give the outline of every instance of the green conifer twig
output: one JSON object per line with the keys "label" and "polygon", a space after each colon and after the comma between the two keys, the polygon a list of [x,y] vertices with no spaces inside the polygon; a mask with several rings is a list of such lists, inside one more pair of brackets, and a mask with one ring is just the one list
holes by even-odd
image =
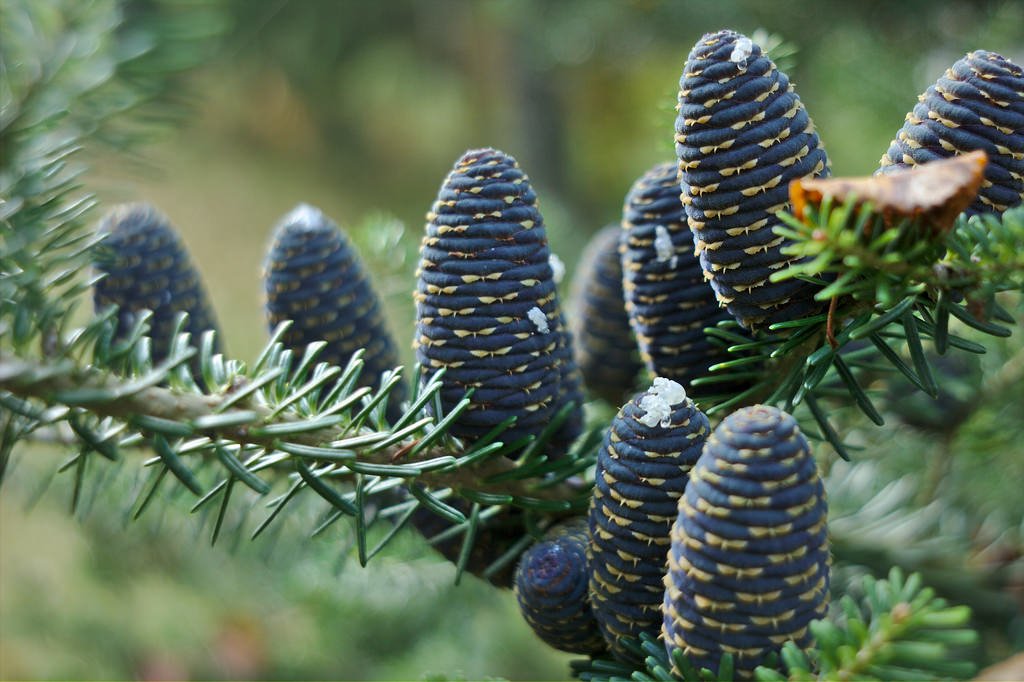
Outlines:
{"label": "green conifer twig", "polygon": [[[143,431],[168,437],[221,439],[237,443],[258,444],[272,451],[281,446],[290,457],[275,461],[274,468],[288,467],[287,459],[309,457],[381,466],[380,471],[434,486],[464,488],[483,493],[511,495],[516,498],[568,502],[566,510],[579,505],[587,490],[566,482],[543,488],[515,476],[516,462],[503,457],[488,457],[469,466],[457,466],[459,456],[472,455],[472,450],[456,454],[442,445],[410,452],[416,441],[410,437],[384,446],[363,434],[357,439],[344,437],[348,425],[303,419],[292,413],[249,402],[240,408],[229,393],[223,396],[187,393],[149,384],[158,382],[161,374],[142,382],[128,380],[89,368],[81,368],[68,361],[50,366],[4,355],[0,356],[0,388],[22,398],[38,398],[46,404],[83,408],[98,416],[129,420]],[[220,406],[230,401],[233,407],[223,411]],[[331,442],[340,442],[344,447],[327,447]]]}

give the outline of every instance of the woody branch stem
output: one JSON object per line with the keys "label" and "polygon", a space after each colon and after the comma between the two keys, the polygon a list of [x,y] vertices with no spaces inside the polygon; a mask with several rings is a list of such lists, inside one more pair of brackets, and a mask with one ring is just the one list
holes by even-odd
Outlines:
{"label": "woody branch stem", "polygon": [[[5,354],[0,356],[0,389],[22,398],[40,400],[49,405],[61,404],[85,408],[97,416],[128,420],[140,416],[153,417],[188,425],[196,436],[260,445],[272,451],[282,438],[251,431],[252,427],[300,421],[295,415],[281,414],[273,416],[270,407],[249,402],[243,409],[234,408],[218,413],[223,416],[255,414],[254,418],[243,423],[209,427],[197,426],[193,423],[201,417],[218,414],[217,408],[230,395],[212,395],[180,392],[156,385],[136,391],[126,391],[130,381],[87,367],[79,367],[68,361],[47,365]],[[430,485],[460,488],[547,500],[575,500],[587,494],[586,488],[568,482],[539,488],[534,481],[512,479],[494,483],[488,480],[513,470],[517,465],[506,457],[494,457],[478,463],[448,470],[424,472],[416,480]],[[331,426],[314,430],[288,434],[288,442],[312,446],[326,446],[344,436],[343,426]],[[390,464],[397,453],[408,449],[409,441],[402,441],[389,447],[369,452],[356,449],[357,461],[378,464]],[[405,465],[460,453],[434,446],[401,460]],[[73,391],[78,395],[86,395],[82,389],[93,389],[93,397],[73,401],[61,400],[60,396]]]}

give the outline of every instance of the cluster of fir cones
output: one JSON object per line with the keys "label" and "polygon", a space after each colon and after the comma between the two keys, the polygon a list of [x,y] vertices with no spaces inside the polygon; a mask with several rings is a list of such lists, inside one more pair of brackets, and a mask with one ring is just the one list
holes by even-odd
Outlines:
{"label": "cluster of fir cones", "polygon": [[[453,425],[451,433],[469,443],[515,415],[505,441],[536,434],[557,415],[568,414],[550,442],[550,456],[564,452],[581,431],[583,391],[621,405],[643,370],[656,378],[649,389],[627,400],[609,427],[599,454],[590,516],[556,526],[522,556],[518,566],[488,577],[498,585],[514,584],[523,615],[543,641],[565,651],[630,658],[624,639],[661,632],[670,653],[681,648],[695,664],[714,669],[723,653],[733,654],[737,675],[746,676],[786,640],[809,645],[808,622],[823,615],[828,599],[829,557],[823,488],[806,441],[790,416],[768,406],[747,407],[727,417],[714,431],[690,397],[692,381],[727,356],[702,330],[730,318],[748,331],[819,312],[814,285],[801,280],[773,284],[769,275],[791,262],[774,232],[792,180],[829,175],[827,156],[794,87],[757,44],[731,30],[705,35],[689,54],[680,83],[675,162],[658,164],[636,181],[626,197],[622,224],[599,231],[583,254],[572,288],[572,330],[561,312],[553,261],[533,189],[513,158],[492,148],[467,152],[448,175],[429,214],[417,275],[415,348],[423,379],[444,367],[441,407],[447,412],[473,388],[471,407]],[[343,366],[357,349],[365,349],[362,382],[373,386],[399,359],[365,269],[345,234],[316,208],[301,204],[277,225],[264,268],[266,318],[271,330],[286,319],[294,322],[281,341],[300,352],[313,341],[326,341],[320,360]],[[882,174],[981,149],[989,156],[981,189],[967,213],[1001,213],[1024,199],[1024,71],[992,52],[974,51],[957,62],[923,94],[881,161]],[[99,226],[107,235],[95,264],[106,276],[95,284],[96,309],[118,305],[118,330],[127,334],[139,310],[149,309],[154,361],[166,356],[178,310],[190,313],[186,330],[196,337],[217,324],[196,270],[171,225],[150,206],[136,205],[114,208]],[[521,538],[523,530],[514,511],[498,515],[480,534],[468,568],[478,570]],[[413,521],[429,538],[442,532],[446,524],[426,512]],[[400,411],[406,388],[400,384],[390,395],[393,414]],[[459,543],[440,542],[437,548],[453,557]]]}

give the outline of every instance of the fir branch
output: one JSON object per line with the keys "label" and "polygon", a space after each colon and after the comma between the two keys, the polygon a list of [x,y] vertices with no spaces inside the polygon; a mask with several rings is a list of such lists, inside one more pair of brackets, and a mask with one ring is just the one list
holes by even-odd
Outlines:
{"label": "fir branch", "polygon": [[[304,488],[332,505],[314,535],[344,516],[353,517],[358,561],[369,562],[421,505],[452,524],[437,540],[462,536],[456,574],[464,571],[482,525],[510,505],[525,510],[526,528],[537,518],[578,512],[588,503],[589,483],[578,477],[593,464],[592,437],[562,458],[551,458],[545,442],[558,420],[533,441],[501,442],[506,423],[478,442],[464,446],[447,433],[462,406],[428,417],[425,407],[437,403],[439,382],[422,384],[400,417],[388,425],[383,408],[401,373],[386,374],[377,392],[355,387],[361,364],[358,355],[345,368],[316,363],[315,344],[299,359],[273,340],[252,368],[214,353],[213,335],[204,336],[195,350],[186,335],[175,336],[168,359],[153,367],[144,315],[125,341],[113,342],[109,311],[79,330],[67,331],[72,312],[91,283],[83,275],[98,240],[83,224],[94,200],[80,192],[71,160],[84,139],[101,139],[118,146],[137,144],[150,129],[145,106],[162,98],[173,74],[197,62],[216,22],[191,22],[192,34],[162,13],[127,16],[116,2],[3,3],[3,112],[0,123],[0,217],[4,229],[0,260],[0,481],[14,444],[41,428],[63,428],[73,434],[76,451],[63,468],[74,475],[72,509],[79,507],[96,458],[114,460],[151,448],[152,477],[132,506],[141,515],[166,479],[199,498],[191,509],[215,513],[212,541],[222,534],[229,505],[240,497],[239,482],[259,496],[269,495],[275,478],[292,483],[252,535],[261,533]],[[818,298],[830,303],[829,313],[775,325],[751,341],[722,326],[714,330],[736,357],[715,367],[720,372],[708,383],[761,377],[750,389],[719,399],[717,410],[755,402],[807,404],[824,437],[842,454],[846,449],[821,404],[837,386],[874,422],[882,420],[862,382],[875,354],[857,351],[853,343],[870,341],[890,367],[927,392],[937,390],[921,340],[932,339],[938,348],[985,349],[950,333],[950,316],[988,335],[1005,336],[1007,317],[993,302],[994,293],[1024,287],[1024,208],[998,218],[961,219],[944,243],[926,236],[912,221],[886,226],[871,211],[827,204],[777,231],[792,242],[793,264],[772,278],[804,278],[821,286]],[[965,607],[949,607],[914,576],[906,580],[895,570],[886,581],[865,580],[861,603],[845,596],[837,622],[819,621],[813,626],[819,647],[806,653],[786,644],[779,665],[759,669],[758,677],[771,680],[968,675],[972,668],[955,659],[959,650],[976,642]],[[695,671],[680,655],[671,663],[662,645],[647,635],[626,647],[646,661],[642,670],[599,658],[574,667],[583,679],[669,680],[673,662],[687,680],[730,679],[732,670],[727,661],[719,671]],[[380,512],[399,521],[373,548],[367,542],[371,500],[408,484],[408,497]],[[486,570],[514,560],[530,539],[526,535]],[[197,356],[201,383],[186,367]],[[135,124],[118,127],[127,112]],[[935,511],[925,506],[918,519]]]}
{"label": "fir branch", "polygon": [[84,3],[71,0],[20,1],[0,3],[0,99],[4,103],[0,123],[0,223],[4,231],[0,258],[0,328],[16,348],[23,350],[31,343],[40,343],[44,353],[53,352],[72,310],[90,285],[87,276],[91,252],[99,237],[82,228],[95,199],[81,190],[77,178],[83,168],[72,162],[86,141],[106,141],[124,149],[149,139],[181,110],[169,105],[171,86],[183,71],[207,58],[225,26],[221,9],[204,10],[204,22],[181,21],[188,6],[175,0],[164,0],[130,11],[114,0]]}
{"label": "fir branch", "polygon": [[1000,217],[985,213],[968,219],[962,215],[945,239],[938,239],[927,229],[914,220],[902,220],[891,226],[885,226],[881,214],[873,213],[870,205],[859,205],[853,200],[835,207],[827,199],[819,210],[809,206],[804,221],[788,213],[779,214],[786,225],[776,229],[776,233],[790,240],[785,252],[802,260],[771,276],[774,282],[801,276],[819,277],[830,273],[837,279],[817,295],[820,301],[841,296],[884,303],[898,300],[921,291],[971,290],[984,286],[987,292],[1024,289],[1024,207],[1011,208]]}
{"label": "fir branch", "polygon": [[[748,382],[747,390],[708,403],[709,415],[756,403],[779,404],[789,411],[805,401],[821,435],[846,460],[849,450],[821,405],[833,384],[846,390],[848,403],[855,405],[875,424],[883,423],[860,377],[877,375],[879,366],[903,375],[916,387],[933,396],[938,393],[923,342],[930,339],[943,353],[948,347],[983,354],[984,347],[950,332],[949,317],[990,336],[1008,336],[1011,329],[1000,323],[1013,320],[993,299],[998,292],[1024,288],[1020,273],[1024,271],[1024,207],[1007,211],[1000,219],[992,216],[960,217],[949,234],[936,234],[915,220],[904,219],[889,225],[886,217],[853,198],[837,205],[827,196],[819,209],[808,205],[801,220],[786,213],[776,232],[790,241],[786,251],[796,260],[772,276],[773,281],[800,277],[818,283],[821,287],[816,297],[831,304],[827,313],[772,325],[766,331],[754,333],[752,341],[731,335],[727,328],[708,328],[708,334],[729,344],[728,351],[738,357],[712,366],[710,378],[695,383]],[[861,347],[868,339],[878,353],[850,352]],[[753,385],[749,384],[752,368],[757,369]]]}
{"label": "fir branch", "polygon": [[[515,476],[522,464],[495,454],[495,443],[459,450],[440,444],[413,451],[419,434],[437,438],[437,424],[423,419],[397,432],[368,429],[351,432],[353,421],[330,415],[305,415],[255,400],[248,387],[259,387],[280,376],[279,370],[248,379],[238,378],[231,389],[219,395],[186,392],[160,386],[172,369],[188,360],[188,353],[174,357],[141,379],[127,379],[90,367],[82,368],[68,360],[50,365],[0,354],[0,388],[14,396],[41,400],[45,405],[84,409],[98,416],[123,420],[144,436],[177,439],[203,438],[214,444],[227,442],[242,447],[250,443],[266,449],[262,461],[277,469],[291,469],[295,460],[337,461],[344,470],[410,479],[432,487],[450,487],[480,494],[501,496],[501,503],[544,508],[556,512],[582,508],[589,488],[564,481],[550,486],[537,485],[544,479]],[[203,452],[217,457],[218,448]]]}
{"label": "fir branch", "polygon": [[975,665],[963,659],[963,651],[976,645],[979,635],[968,627],[970,612],[967,607],[949,605],[924,586],[918,573],[905,578],[900,568],[892,568],[887,580],[863,579],[864,596],[858,602],[848,595],[843,597],[837,622],[817,621],[810,625],[817,642],[815,650],[804,652],[790,642],[784,645],[781,655],[787,675],[765,666],[756,671],[756,679],[766,682],[815,679],[819,680],[964,679],[974,673]]}
{"label": "fir branch", "polygon": [[68,0],[31,0],[2,4],[3,67],[6,78],[5,116],[0,121],[0,157],[7,168],[32,168],[24,160],[47,155],[38,153],[44,148],[67,147],[84,138],[126,149],[146,141],[184,111],[169,93],[172,85],[182,73],[209,59],[227,26],[224,8],[198,6],[178,0],[158,0],[143,6],[132,6],[113,0],[85,3]]}
{"label": "fir branch", "polygon": [[[223,9],[165,0],[133,7],[112,0],[84,4],[66,0],[3,4],[4,117],[0,121],[0,216],[4,229],[0,255],[0,325],[4,341],[0,354],[2,429],[0,433],[0,464],[5,465],[14,443],[40,429],[73,434],[77,452],[68,464],[75,474],[74,503],[85,481],[93,477],[92,455],[114,460],[145,445],[157,455],[145,463],[155,469],[152,482],[135,503],[135,517],[148,507],[165,479],[198,496],[196,511],[219,499],[213,538],[219,535],[236,481],[265,496],[274,477],[292,477],[293,487],[256,531],[262,532],[299,490],[311,489],[340,512],[354,517],[361,560],[373,553],[366,547],[367,500],[414,480],[440,509],[442,495],[475,495],[481,506],[515,505],[555,516],[585,506],[587,486],[569,482],[587,459],[564,458],[561,464],[514,462],[503,455],[512,450],[497,437],[464,448],[446,434],[460,407],[434,421],[423,408],[436,400],[439,383],[431,383],[393,426],[384,422],[384,405],[401,376],[393,372],[376,392],[354,386],[362,364],[357,356],[345,369],[314,363],[319,346],[299,358],[272,341],[253,369],[214,353],[213,336],[200,338],[197,352],[187,337],[173,333],[169,359],[153,367],[148,316],[140,314],[127,337],[114,341],[111,310],[104,312],[80,330],[68,330],[71,314],[93,284],[87,275],[100,238],[84,224],[93,199],[79,190],[70,160],[84,142],[103,142],[125,150],[145,141],[180,111],[168,88],[179,74],[207,58],[215,37],[224,30]],[[468,549],[477,528],[472,523],[467,532]],[[196,356],[197,377],[187,362]]]}
{"label": "fir branch", "polygon": [[1024,205],[1005,211],[1000,219],[990,214],[979,214],[968,221],[960,220],[946,243],[948,252],[935,273],[934,288],[961,289],[971,292],[967,297],[988,306],[994,292],[1024,289]]}
{"label": "fir branch", "polygon": [[[1000,552],[1001,540],[982,540],[986,534],[1005,539],[1005,528],[979,533],[979,524],[943,497],[932,498],[924,506],[916,502],[922,491],[921,476],[908,475],[886,483],[878,462],[860,461],[852,464],[838,463],[832,467],[827,480],[830,505],[830,536],[836,562],[846,567],[858,567],[883,576],[894,564],[921,575],[926,583],[940,593],[969,606],[978,619],[1007,628],[1018,613],[1017,605],[1007,596],[1012,590],[1014,566],[982,562],[979,557]],[[859,572],[852,579],[854,589],[861,576]]]}

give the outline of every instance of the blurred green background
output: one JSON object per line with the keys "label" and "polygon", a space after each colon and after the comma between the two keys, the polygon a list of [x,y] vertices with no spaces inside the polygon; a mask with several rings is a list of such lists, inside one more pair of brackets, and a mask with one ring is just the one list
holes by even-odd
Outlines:
{"label": "blurred green background", "polygon": [[[236,0],[202,5],[202,21],[213,12],[228,25],[217,57],[190,75],[179,94],[194,110],[183,126],[136,158],[92,152],[86,183],[107,204],[143,200],[156,204],[181,231],[213,297],[230,355],[250,361],[267,339],[260,298],[260,264],[274,223],[299,201],[316,204],[348,230],[368,261],[407,360],[411,358],[413,273],[424,216],[453,161],[468,148],[493,145],[515,156],[534,182],[554,250],[571,269],[588,234],[619,218],[623,197],[633,180],[653,164],[671,159],[676,88],[686,54],[701,34],[722,28],[776,33],[798,49],[790,76],[819,129],[837,175],[870,174],[918,95],[964,52],[983,47],[1024,63],[1024,3],[949,0],[769,2],[757,1],[463,0]],[[141,481],[131,466],[111,470],[76,519],[66,515],[71,490],[67,475],[49,476],[61,453],[40,448],[19,456],[0,496],[0,678],[274,678],[417,679],[425,677],[556,679],[568,677],[567,659],[536,641],[518,616],[513,597],[471,578],[454,588],[452,567],[439,561],[412,535],[365,570],[356,566],[343,528],[307,539],[321,509],[313,504],[292,516],[274,538],[209,545],[208,523],[187,513],[190,501],[178,498],[130,524],[124,510]],[[979,518],[992,513],[1020,519],[1024,507],[1011,482],[1024,480],[1018,440],[1010,438],[959,464],[973,484],[954,492]],[[887,460],[886,476],[915,472],[931,446],[917,434],[899,432],[900,456]],[[981,404],[976,431],[1005,417],[1006,394]],[[869,457],[893,430],[863,435]],[[264,513],[250,500],[250,513],[231,520],[250,528]],[[993,462],[988,452],[1005,451],[1006,461]],[[147,2],[128,3],[126,12],[144,9]],[[1008,405],[1021,405],[1018,385]]]}

